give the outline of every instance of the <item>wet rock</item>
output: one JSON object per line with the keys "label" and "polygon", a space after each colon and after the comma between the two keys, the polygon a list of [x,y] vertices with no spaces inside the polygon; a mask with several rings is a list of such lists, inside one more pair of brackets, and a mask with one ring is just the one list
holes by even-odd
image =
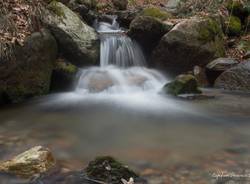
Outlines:
{"label": "wet rock", "polygon": [[97,71],[94,73],[88,73],[85,75],[84,76],[84,80],[79,80],[80,82],[78,85],[79,88],[81,89],[85,89],[92,93],[96,93],[101,92],[105,90],[106,90],[111,87],[115,84],[112,78],[107,72],[103,71]]}
{"label": "wet rock", "polygon": [[123,11],[115,11],[114,14],[117,15],[117,20],[121,27],[129,28],[130,25],[132,21],[136,18],[139,13],[139,10],[127,10]]}
{"label": "wet rock", "polygon": [[225,24],[226,25],[226,29],[225,31],[228,36],[236,36],[240,35],[242,28],[241,20],[238,17],[234,16],[230,16],[227,20]]}
{"label": "wet rock", "polygon": [[53,69],[53,65],[56,59],[57,53],[57,44],[54,38],[49,31],[44,29],[39,32],[34,33],[26,39],[23,46],[17,46],[15,49],[15,58],[11,59],[8,61],[0,63],[0,70],[1,74],[0,79],[0,90],[3,96],[3,100],[6,102],[19,102],[25,99],[35,96],[46,94],[49,92],[52,71]]}
{"label": "wet rock", "polygon": [[167,25],[155,18],[147,16],[140,16],[136,18],[135,18],[130,25],[130,29],[128,34],[140,44],[145,52],[145,53],[149,54],[158,43],[163,35],[169,31],[172,27],[168,27]]}
{"label": "wet rock", "polygon": [[219,58],[214,60],[208,64],[207,64],[206,68],[206,72],[210,85],[213,85],[216,79],[225,71],[237,65],[238,63],[235,59],[229,58]]}
{"label": "wet rock", "polygon": [[112,0],[112,2],[114,6],[117,10],[126,10],[128,5],[128,0]]}
{"label": "wet rock", "polygon": [[51,152],[47,149],[43,147],[39,146],[37,146],[19,155],[8,161],[6,161],[0,164],[0,171],[3,172],[17,175],[21,177],[28,178],[30,178],[35,175],[47,172],[55,166],[55,160]]}
{"label": "wet rock", "polygon": [[87,174],[89,178],[108,183],[117,184],[121,184],[121,180],[124,179],[128,182],[130,178],[133,178],[135,181],[140,178],[139,177],[138,175],[127,167],[122,164],[114,159],[114,158],[107,156],[105,157],[99,157],[97,158],[93,161],[91,161],[86,169]]}
{"label": "wet rock", "polygon": [[60,2],[52,1],[49,5],[50,13],[47,17],[45,21],[55,37],[59,45],[59,48],[64,57],[70,61],[73,64],[78,65],[76,66],[92,65],[97,63],[99,59],[99,43],[97,34],[94,29],[90,27],[83,22],[81,20],[76,14],[67,7]]}
{"label": "wet rock", "polygon": [[224,72],[216,79],[215,83],[215,87],[221,88],[229,90],[235,90],[239,91],[250,92],[250,60],[243,62],[232,68]]}
{"label": "wet rock", "polygon": [[70,91],[72,90],[74,86],[74,82],[76,78],[76,75],[78,71],[78,68],[74,65],[68,62],[61,59],[59,59],[55,64],[55,66],[52,75],[51,86],[51,90],[54,91]]}
{"label": "wet rock", "polygon": [[155,18],[157,18],[163,21],[167,19],[172,17],[173,16],[169,13],[165,11],[155,7],[151,7],[143,9],[141,13],[139,14],[142,16],[149,16]]}
{"label": "wet rock", "polygon": [[167,94],[173,95],[176,96],[183,94],[199,94],[202,92],[198,89],[198,85],[197,81],[193,75],[188,74],[185,74],[177,76],[175,80],[165,85],[162,90],[162,93]]}
{"label": "wet rock", "polygon": [[221,27],[217,20],[213,18],[202,18],[194,17],[183,21],[176,25],[172,30],[165,34],[154,51],[151,59],[151,63],[157,68],[161,70],[167,71],[168,73],[177,74],[185,72],[192,70],[195,65],[203,67],[211,60],[219,57],[224,56],[225,52],[224,43],[223,39],[224,37]]}
{"label": "wet rock", "polygon": [[98,18],[98,14],[94,11],[92,10],[96,8],[96,6],[95,2],[89,1],[91,0],[87,1],[72,0],[68,3],[68,7],[75,12],[77,12],[85,22],[87,22],[88,25],[93,25],[94,21]]}

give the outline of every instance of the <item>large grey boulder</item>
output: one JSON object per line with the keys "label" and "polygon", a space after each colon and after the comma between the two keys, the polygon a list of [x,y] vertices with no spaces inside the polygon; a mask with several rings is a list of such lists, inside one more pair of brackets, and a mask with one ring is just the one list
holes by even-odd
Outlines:
{"label": "large grey boulder", "polygon": [[37,96],[45,94],[49,92],[51,77],[54,61],[56,60],[57,52],[57,46],[56,41],[48,30],[41,30],[43,31],[34,33],[26,39],[23,46],[19,46],[15,48],[15,58],[9,60],[4,62],[0,62],[0,89],[2,101],[7,102],[18,102],[22,100],[30,97]]}
{"label": "large grey boulder", "polygon": [[145,52],[145,53],[149,53],[156,47],[158,43],[161,39],[163,35],[169,31],[172,27],[170,26],[168,26],[159,20],[155,18],[148,16],[139,16],[133,20],[130,25],[129,36],[131,37],[139,43]]}
{"label": "large grey boulder", "polygon": [[215,87],[221,88],[229,90],[235,90],[239,91],[250,92],[250,60],[243,62],[232,68],[226,71],[219,76],[215,82]]}
{"label": "large grey boulder", "polygon": [[204,18],[195,17],[183,21],[178,24],[170,31],[164,35],[156,49],[154,51],[151,61],[154,65],[156,67],[162,70],[176,74],[186,72],[190,70],[195,66],[205,66],[209,62],[215,58],[222,57],[225,53],[223,37],[224,36],[220,25],[214,18]]}
{"label": "large grey boulder", "polygon": [[59,45],[59,48],[64,57],[74,64],[79,66],[90,65],[96,64],[99,59],[99,42],[98,36],[94,29],[87,25],[79,18],[77,14],[70,10],[68,7],[61,3],[56,1],[52,1],[49,6],[51,13],[47,17],[45,21],[48,26],[55,37]]}

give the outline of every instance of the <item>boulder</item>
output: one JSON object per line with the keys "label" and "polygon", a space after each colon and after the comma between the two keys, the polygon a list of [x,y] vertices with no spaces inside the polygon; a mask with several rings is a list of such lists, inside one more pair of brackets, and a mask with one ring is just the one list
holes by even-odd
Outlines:
{"label": "boulder", "polygon": [[59,45],[60,52],[62,53],[64,57],[72,63],[78,66],[83,66],[96,64],[99,60],[99,41],[98,36],[94,29],[90,27],[83,22],[81,20],[77,15],[66,6],[61,3],[56,1],[52,1],[49,5],[50,14],[46,17],[45,22],[55,37]]}
{"label": "boulder", "polygon": [[207,64],[206,68],[206,72],[210,85],[213,85],[215,81],[222,73],[231,68],[237,65],[238,63],[235,59],[229,58],[219,58],[214,60],[208,64]]}
{"label": "boulder", "polygon": [[88,167],[85,169],[89,178],[107,183],[117,184],[121,184],[122,183],[121,180],[124,179],[128,181],[130,178],[137,179],[138,177],[138,175],[127,167],[122,164],[113,158],[108,156],[103,156],[105,157],[99,157],[89,163]]}
{"label": "boulder", "polygon": [[225,52],[224,43],[224,36],[220,24],[213,18],[202,18],[195,17],[183,21],[176,25],[172,30],[165,34],[155,49],[151,58],[152,65],[161,70],[166,71],[171,74],[177,74],[188,71],[192,70],[195,65],[203,67],[211,60],[219,57],[224,56]]}
{"label": "boulder", "polygon": [[139,14],[142,16],[148,16],[152,17],[157,18],[163,21],[167,19],[172,17],[173,16],[169,13],[165,11],[155,7],[149,7],[144,9],[143,9],[141,13]]}
{"label": "boulder", "polygon": [[240,35],[242,28],[241,20],[238,17],[234,16],[230,16],[225,23],[226,27],[226,30],[225,31],[228,36],[236,36]]}
{"label": "boulder", "polygon": [[0,62],[0,73],[1,71],[0,80],[0,91],[5,102],[19,102],[27,98],[40,95],[47,94],[49,91],[52,71],[53,69],[53,65],[56,59],[57,53],[57,45],[55,40],[48,30],[41,30],[41,32],[36,32],[34,33],[26,39],[23,46],[17,46],[15,49],[14,58],[4,62]]}
{"label": "boulder", "polygon": [[130,25],[132,21],[136,18],[139,13],[139,11],[137,10],[127,10],[123,11],[115,11],[114,14],[117,15],[117,21],[120,25],[122,27],[129,28]]}
{"label": "boulder", "polygon": [[53,70],[51,82],[51,90],[54,91],[69,91],[73,90],[75,80],[77,75],[78,69],[76,66],[68,62],[61,59],[59,59],[55,64],[55,66]]}
{"label": "boulder", "polygon": [[2,163],[0,163],[0,171],[5,173],[14,174],[24,178],[30,178],[37,174],[45,173],[55,167],[56,163],[56,162],[52,154],[48,149],[41,146],[37,146],[19,155],[8,161],[6,161]]}
{"label": "boulder", "polygon": [[224,72],[216,79],[215,83],[215,87],[229,90],[233,90],[246,92],[250,92],[250,60],[243,62],[232,68]]}
{"label": "boulder", "polygon": [[130,25],[129,36],[131,37],[139,43],[145,52],[149,54],[158,43],[164,34],[168,32],[171,28],[171,26],[168,26],[162,22],[155,18],[147,16],[138,16],[138,17],[134,19]]}
{"label": "boulder", "polygon": [[68,7],[75,12],[76,12],[80,15],[83,20],[84,21],[89,25],[93,25],[94,21],[98,18],[98,14],[94,11],[91,9],[95,9],[95,5],[96,6],[92,1],[70,0],[69,4],[68,2]]}
{"label": "boulder", "polygon": [[126,10],[128,5],[128,0],[112,0],[112,2],[114,6],[117,10]]}
{"label": "boulder", "polygon": [[165,85],[162,90],[162,93],[167,94],[173,95],[176,96],[183,94],[199,94],[202,92],[198,89],[198,85],[197,81],[193,75],[187,74],[183,74],[178,76],[177,76],[175,80]]}

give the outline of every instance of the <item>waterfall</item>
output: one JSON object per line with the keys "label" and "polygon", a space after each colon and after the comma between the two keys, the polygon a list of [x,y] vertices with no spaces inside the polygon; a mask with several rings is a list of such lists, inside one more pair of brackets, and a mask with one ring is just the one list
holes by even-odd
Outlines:
{"label": "waterfall", "polygon": [[139,46],[136,42],[131,40],[125,33],[124,31],[120,29],[115,17],[113,18],[113,22],[114,23],[110,24],[103,22],[97,22],[95,25],[96,30],[98,31],[100,35],[101,45],[101,50],[100,63],[101,67],[103,67],[109,65],[113,65],[121,67],[138,66],[145,66],[146,64],[144,56]]}
{"label": "waterfall", "polygon": [[82,69],[80,77],[78,83],[76,91],[82,93],[106,93],[110,94],[119,93],[129,93],[150,91],[154,91],[158,90],[163,86],[166,81],[165,77],[161,74],[158,71],[146,68],[146,61],[142,51],[137,43],[127,36],[124,30],[122,30],[117,22],[114,16],[112,23],[102,22],[96,21],[94,26],[100,35],[101,44],[100,53],[100,67],[93,67]]}

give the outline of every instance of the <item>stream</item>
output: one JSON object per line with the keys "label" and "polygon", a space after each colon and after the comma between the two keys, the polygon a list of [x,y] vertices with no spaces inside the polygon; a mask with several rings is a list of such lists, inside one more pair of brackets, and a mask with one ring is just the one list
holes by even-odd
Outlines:
{"label": "stream", "polygon": [[[185,100],[159,94],[160,89],[169,79],[157,71],[146,68],[145,59],[138,45],[122,34],[114,21],[113,24],[101,23],[96,27],[102,35],[101,67],[84,68],[80,71],[75,90],[67,93],[60,93],[32,99],[25,103],[17,105],[11,105],[1,110],[0,115],[1,122],[0,137],[0,155],[1,159],[7,159],[35,145],[43,145],[50,148],[57,159],[74,168],[81,168],[92,159],[100,155],[111,155],[136,168],[150,167],[164,169],[181,164],[199,164],[212,155],[228,149],[245,150],[249,153],[250,143],[250,94],[236,93],[215,89],[203,89],[205,94],[214,97],[209,99]],[[240,153],[237,158],[244,159]]]}

